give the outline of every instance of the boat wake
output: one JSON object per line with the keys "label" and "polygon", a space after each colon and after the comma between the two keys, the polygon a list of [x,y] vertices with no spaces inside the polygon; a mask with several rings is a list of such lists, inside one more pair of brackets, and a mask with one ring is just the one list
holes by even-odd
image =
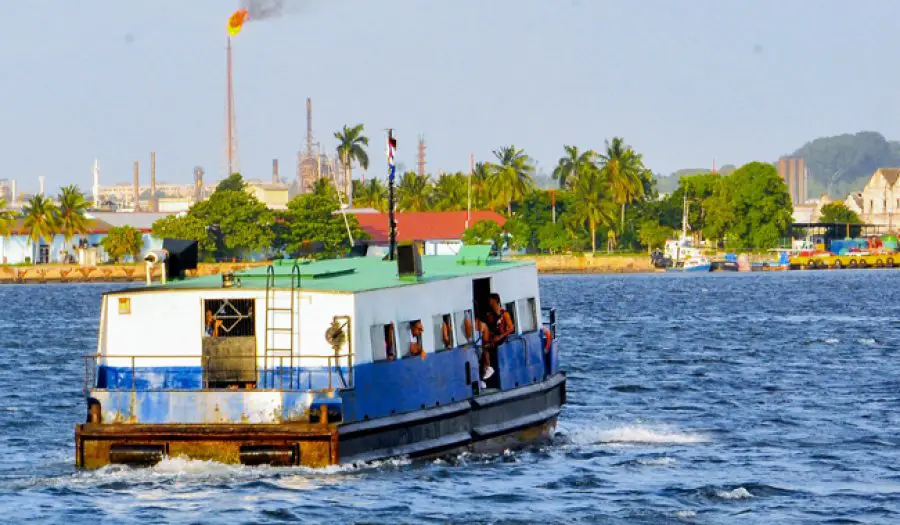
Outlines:
{"label": "boat wake", "polygon": [[569,433],[572,443],[579,445],[617,444],[694,444],[707,443],[711,440],[706,436],[700,433],[680,431],[665,427],[652,427],[636,425],[628,425],[609,429],[600,429],[593,427],[573,430]]}
{"label": "boat wake", "polygon": [[720,490],[715,492],[715,496],[718,498],[728,500],[739,500],[748,499],[754,497],[746,488],[742,487],[738,487],[732,490]]}

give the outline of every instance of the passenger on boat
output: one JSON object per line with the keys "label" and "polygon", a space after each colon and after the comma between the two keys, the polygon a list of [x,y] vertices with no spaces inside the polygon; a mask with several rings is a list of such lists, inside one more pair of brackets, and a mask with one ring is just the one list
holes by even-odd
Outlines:
{"label": "passenger on boat", "polygon": [[502,304],[499,294],[493,293],[490,297],[490,307],[494,318],[491,331],[492,333],[492,344],[496,347],[502,344],[511,335],[516,331],[509,312],[502,308]]}
{"label": "passenger on boat", "polygon": [[442,321],[442,339],[445,349],[448,349],[452,347],[452,324],[451,317],[449,314],[443,316]]}
{"label": "passenger on boat", "polygon": [[486,312],[485,317],[486,322],[482,322],[480,319],[476,319],[476,326],[480,337],[481,347],[481,353],[480,357],[481,363],[481,375],[483,381],[493,376],[494,370],[491,366],[491,362],[490,351],[497,348],[493,342],[494,338],[492,333],[490,327],[494,322],[494,315],[490,312]]}
{"label": "passenger on boat", "polygon": [[421,320],[417,320],[410,322],[410,333],[409,354],[415,356],[420,356],[424,359],[427,355],[422,344],[422,337],[424,330]]}
{"label": "passenger on boat", "polygon": [[208,336],[219,337],[219,328],[223,325],[223,321],[215,318],[211,310],[207,309],[205,316],[205,335]]}

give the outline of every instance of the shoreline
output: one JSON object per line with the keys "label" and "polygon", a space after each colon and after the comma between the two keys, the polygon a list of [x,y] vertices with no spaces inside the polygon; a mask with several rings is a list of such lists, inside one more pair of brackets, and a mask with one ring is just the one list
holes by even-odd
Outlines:
{"label": "shoreline", "polygon": [[[143,264],[127,264],[80,267],[75,265],[50,264],[29,266],[0,266],[0,284],[58,284],[81,283],[124,283],[141,282],[145,280],[145,268]],[[558,256],[516,256],[511,259],[535,262],[540,275],[659,273],[650,263],[649,257],[605,255],[591,256],[560,255]],[[197,270],[188,272],[190,277],[217,275],[226,272],[234,272],[269,264],[269,262],[249,262],[245,263],[200,263]],[[152,279],[157,280],[161,277],[160,267],[154,267],[151,273]]]}

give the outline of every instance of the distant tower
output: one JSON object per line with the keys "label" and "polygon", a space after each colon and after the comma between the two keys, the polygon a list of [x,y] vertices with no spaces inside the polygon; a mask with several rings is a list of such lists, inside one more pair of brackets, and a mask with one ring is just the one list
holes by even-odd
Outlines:
{"label": "distant tower", "polygon": [[150,209],[154,212],[159,212],[159,207],[157,194],[156,173],[156,156],[155,152],[150,152]]}
{"label": "distant tower", "polygon": [[279,174],[278,159],[272,159],[272,184],[279,184],[280,182]]}
{"label": "distant tower", "polygon": [[18,201],[17,184],[17,180],[12,178],[11,183],[11,192],[12,194],[11,199],[11,203],[17,203]]}
{"label": "distant tower", "polygon": [[93,181],[92,188],[93,206],[95,209],[100,207],[100,198],[99,175],[99,163],[96,158],[93,163],[92,176]]}
{"label": "distant tower", "polygon": [[807,193],[806,182],[807,178],[806,175],[807,171],[804,158],[799,157],[784,157],[778,160],[777,169],[780,176],[785,182],[793,204],[802,204],[805,202]]}
{"label": "distant tower", "polygon": [[45,195],[45,176],[41,175],[40,177],[39,175],[39,193],[41,196]]}
{"label": "distant tower", "polygon": [[319,168],[320,163],[313,133],[312,110],[312,105],[311,98],[306,98],[306,116],[307,130],[305,150],[298,154],[297,180],[300,191],[306,193],[311,191],[315,183],[323,174]]}
{"label": "distant tower", "polygon": [[139,162],[135,160],[133,167],[133,210],[138,211],[140,207],[139,204],[140,195],[139,182]]}
{"label": "distant tower", "polygon": [[424,135],[420,135],[418,145],[417,170],[418,175],[424,177],[426,173],[426,144],[425,140]]}
{"label": "distant tower", "polygon": [[226,58],[227,62],[226,69],[227,73],[226,86],[226,124],[227,146],[227,170],[226,177],[239,171],[236,122],[235,107],[235,100],[233,86],[233,76],[232,53],[231,38],[227,38]]}
{"label": "distant tower", "polygon": [[204,171],[202,167],[198,166],[194,168],[194,203],[201,202],[203,199],[203,181]]}

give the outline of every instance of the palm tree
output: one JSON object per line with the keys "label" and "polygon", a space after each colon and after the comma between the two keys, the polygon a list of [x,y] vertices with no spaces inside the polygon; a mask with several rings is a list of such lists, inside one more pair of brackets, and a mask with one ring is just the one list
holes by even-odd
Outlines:
{"label": "palm tree", "polygon": [[474,209],[487,209],[494,199],[490,182],[492,174],[494,170],[493,165],[489,163],[480,162],[475,164],[475,169],[471,175],[472,179],[471,183],[472,187],[472,205]]}
{"label": "palm tree", "polygon": [[577,146],[564,145],[566,155],[560,158],[557,165],[552,174],[552,178],[558,181],[560,189],[569,187],[580,172],[593,166],[598,154],[592,150],[580,152]]}
{"label": "palm tree", "polygon": [[468,194],[468,176],[462,173],[455,173],[451,174],[441,174],[435,184],[434,191],[434,209],[441,211],[453,211],[464,210],[467,208]]}
{"label": "palm tree", "polygon": [[91,206],[80,190],[77,185],[69,185],[61,188],[57,199],[59,203],[57,224],[60,233],[63,233],[66,245],[76,235],[80,235],[87,232],[87,219],[84,212]]}
{"label": "palm tree", "polygon": [[430,178],[428,175],[419,175],[415,172],[407,171],[402,177],[398,185],[397,190],[399,209],[406,211],[426,211],[429,206],[432,189]]}
{"label": "palm tree", "polygon": [[643,195],[643,175],[644,169],[641,155],[635,153],[632,148],[624,144],[624,140],[616,136],[611,143],[607,140],[605,153],[600,156],[600,164],[602,172],[610,185],[614,202],[621,206],[621,216],[620,231],[624,229],[625,206]]}
{"label": "palm tree", "polygon": [[387,209],[388,191],[379,179],[373,178],[366,182],[354,181],[354,194],[357,207],[369,207],[383,212]]}
{"label": "palm tree", "polygon": [[352,176],[352,164],[355,160],[363,169],[368,169],[369,163],[369,158],[367,153],[364,148],[368,146],[369,139],[363,135],[364,128],[364,124],[358,124],[351,128],[345,125],[342,130],[334,133],[334,137],[340,142],[336,149],[340,161],[345,171],[345,175],[344,188],[339,188],[339,190],[345,192],[352,200],[352,195],[350,195]]}
{"label": "palm tree", "polygon": [[506,205],[508,215],[512,215],[511,206],[513,201],[521,201],[535,185],[532,175],[535,170],[532,160],[521,150],[512,145],[493,151],[500,164],[493,165],[493,174],[490,180],[493,192],[498,200]]}
{"label": "palm tree", "polygon": [[11,226],[15,216],[14,211],[7,209],[8,204],[4,198],[0,195],[0,235],[7,236],[11,234]]}
{"label": "palm tree", "polygon": [[23,207],[24,225],[33,246],[37,246],[43,238],[48,244],[52,242],[52,238],[56,231],[58,212],[57,208],[53,202],[45,197],[41,194],[37,194],[30,199]]}
{"label": "palm tree", "polygon": [[369,180],[365,186],[365,190],[369,201],[368,205],[377,210],[382,212],[386,212],[388,208],[388,188],[378,179],[374,178]]}
{"label": "palm tree", "polygon": [[592,253],[596,254],[596,229],[599,224],[613,224],[615,220],[615,206],[609,198],[609,186],[600,169],[594,166],[590,167],[580,172],[578,176],[573,182],[573,190],[575,194],[573,214],[583,223],[587,222],[590,230]]}

